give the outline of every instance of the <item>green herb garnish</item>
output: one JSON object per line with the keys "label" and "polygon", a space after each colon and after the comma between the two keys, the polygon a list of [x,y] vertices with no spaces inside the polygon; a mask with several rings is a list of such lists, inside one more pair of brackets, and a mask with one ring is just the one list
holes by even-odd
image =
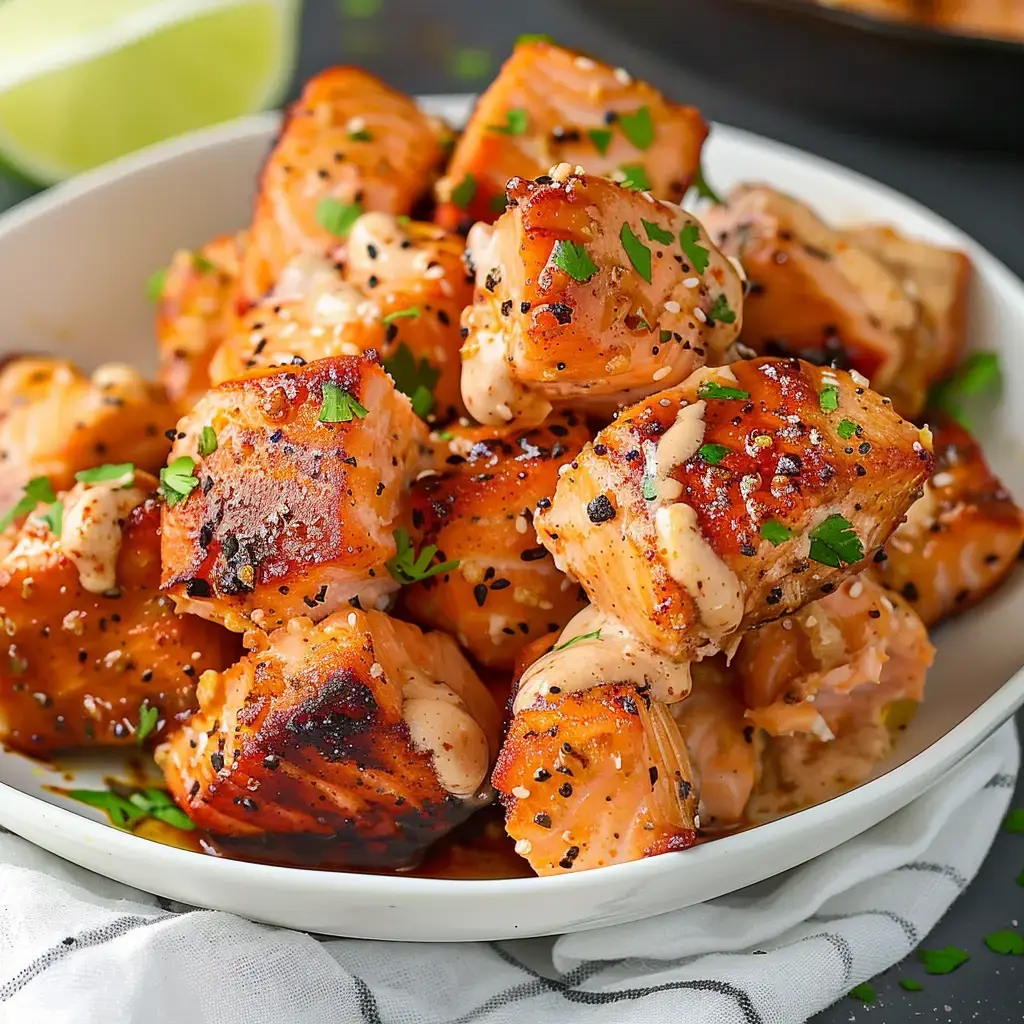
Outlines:
{"label": "green herb garnish", "polygon": [[653,187],[647,175],[645,167],[640,164],[624,164],[619,169],[624,176],[620,184],[624,187],[634,190],[641,191],[649,191]]}
{"label": "green herb garnish", "polygon": [[528,123],[528,115],[526,110],[522,108],[514,108],[506,112],[506,122],[502,125],[489,125],[487,130],[509,135],[521,135],[527,131]]}
{"label": "green herb garnish", "polygon": [[199,273],[208,273],[216,269],[215,264],[199,253],[192,253],[192,261],[193,269]]}
{"label": "green herb garnish", "polygon": [[917,980],[910,978],[899,979],[899,986],[906,991],[912,992],[923,991],[923,986]]}
{"label": "green herb garnish", "polygon": [[840,514],[832,514],[810,532],[810,542],[809,557],[813,560],[825,565],[836,568],[857,563],[864,557],[863,546],[851,523]]}
{"label": "green herb garnish", "polygon": [[590,129],[587,134],[602,157],[606,154],[612,138],[612,131],[608,129]]}
{"label": "green herb garnish", "polygon": [[425,418],[435,408],[434,389],[441,375],[440,369],[436,368],[424,357],[418,360],[407,344],[401,343],[390,358],[384,361],[384,367],[394,380],[397,388],[409,397],[414,411],[420,418]]}
{"label": "green herb garnish", "polygon": [[434,576],[448,572],[458,567],[460,561],[452,560],[432,565],[432,561],[437,552],[437,545],[428,545],[417,555],[407,532],[404,528],[399,528],[394,531],[394,537],[396,544],[396,554],[385,564],[394,579],[404,586],[423,581]]}
{"label": "green herb garnish", "polygon": [[696,274],[703,274],[710,262],[710,251],[699,243],[700,230],[696,224],[686,224],[680,232],[680,246]]}
{"label": "green herb garnish", "polygon": [[158,709],[148,704],[148,701],[144,700],[139,710],[139,723],[136,732],[135,739],[137,743],[142,744],[147,737],[153,732],[157,725],[159,717]]}
{"label": "green herb garnish", "polygon": [[935,385],[928,394],[928,407],[943,411],[969,429],[971,424],[964,407],[968,399],[997,393],[1001,387],[1002,377],[998,353],[984,351],[972,353],[949,374]]}
{"label": "green herb garnish", "polygon": [[326,423],[351,422],[354,418],[365,418],[368,414],[368,410],[360,404],[354,396],[339,385],[331,381],[325,381],[322,388],[322,403],[318,421]]}
{"label": "green herb garnish", "polygon": [[479,47],[463,47],[456,50],[452,55],[449,62],[450,71],[455,77],[466,80],[486,80],[493,62],[492,54],[486,49]]}
{"label": "green herb garnish", "polygon": [[672,339],[672,332],[668,330],[662,329],[660,332],[659,337],[660,343],[664,344],[668,342]]}
{"label": "green herb garnish", "polygon": [[826,385],[819,393],[819,402],[820,408],[824,411],[834,411],[838,409],[839,405],[839,387],[836,385]]}
{"label": "green herb garnish", "polygon": [[708,443],[710,444],[703,444],[698,450],[697,454],[707,463],[713,465],[719,465],[726,455],[730,454],[730,449],[725,446],[718,444]]}
{"label": "green herb garnish", "polygon": [[131,463],[123,464],[104,464],[100,466],[77,472],[74,477],[78,482],[89,483],[97,483],[115,481],[122,481],[122,488],[127,488],[131,486],[134,480],[135,466]]}
{"label": "green herb garnish", "polygon": [[704,174],[702,166],[699,165],[690,187],[697,192],[698,197],[706,198],[718,205],[724,205],[724,201],[720,197],[711,187],[708,183]]}
{"label": "green herb garnish", "polygon": [[573,637],[567,641],[552,648],[552,652],[562,651],[579,642],[592,639],[599,639],[602,631],[599,629],[593,632],[580,635]]}
{"label": "green herb garnish", "polygon": [[217,434],[211,426],[203,426],[198,442],[198,452],[201,457],[207,457],[215,452],[218,447],[218,441]]}
{"label": "green herb garnish", "polygon": [[358,202],[352,203],[346,203],[330,197],[324,197],[319,202],[316,209],[316,221],[324,229],[337,237],[344,238],[348,236],[354,223],[364,212],[362,206]]}
{"label": "green herb garnish", "polygon": [[664,244],[669,245],[673,243],[674,239],[673,233],[664,229],[655,223],[650,222],[642,219],[641,222],[649,239]]}
{"label": "green herb garnish", "polygon": [[645,500],[652,501],[657,499],[658,495],[658,490],[655,477],[651,474],[645,473],[642,479],[642,494]]}
{"label": "green herb garnish", "polygon": [[918,959],[924,966],[926,973],[933,975],[939,975],[948,974],[970,959],[969,954],[964,950],[957,947],[948,946],[943,949],[919,949],[917,955]]}
{"label": "green herb garnish", "polygon": [[64,793],[67,797],[104,811],[113,825],[121,829],[130,830],[140,821],[146,818],[153,818],[184,831],[192,831],[196,826],[175,803],[166,791],[147,787],[126,797],[111,790],[71,790]]}
{"label": "green herb garnish", "polygon": [[837,432],[840,437],[845,440],[849,440],[856,432],[857,426],[854,422],[844,418],[837,427]]}
{"label": "green herb garnish", "polygon": [[557,267],[579,282],[586,282],[597,273],[598,268],[589,255],[584,246],[570,241],[561,240],[556,242],[552,251],[551,260]]}
{"label": "green herb garnish", "polygon": [[650,250],[634,233],[627,222],[624,222],[620,231],[620,241],[634,269],[648,283],[652,283],[652,267]]}
{"label": "green herb garnish", "polygon": [[373,137],[371,133],[366,129],[364,128],[353,131],[349,131],[348,138],[351,141],[372,141]]}
{"label": "green herb garnish", "polygon": [[766,520],[761,525],[759,533],[762,538],[770,542],[775,547],[792,538],[794,532],[776,520]]}
{"label": "green herb garnish", "polygon": [[995,931],[984,937],[984,942],[989,949],[996,953],[1004,955],[1024,955],[1024,937],[1018,931],[1010,929]]}
{"label": "green herb garnish", "polygon": [[198,484],[198,479],[194,476],[195,462],[190,456],[183,456],[176,459],[160,471],[160,490],[164,495],[169,507],[173,507],[185,499]]}
{"label": "green herb garnish", "polygon": [[477,181],[472,173],[467,172],[464,178],[452,189],[450,199],[452,203],[460,209],[466,210],[476,194],[477,188]]}
{"label": "green herb garnish", "polygon": [[0,530],[4,530],[16,519],[26,515],[33,511],[38,503],[43,502],[50,503],[54,502],[56,497],[51,483],[47,477],[41,476],[30,479],[23,489],[23,495],[14,506],[0,518]]}
{"label": "green herb garnish", "polygon": [[51,504],[42,518],[52,533],[59,538],[62,534],[62,530],[64,503],[60,501],[56,501]]}
{"label": "green herb garnish", "polygon": [[488,205],[490,210],[500,214],[505,212],[507,208],[507,195],[504,193],[500,193],[490,198]]}
{"label": "green herb garnish", "polygon": [[698,397],[704,399],[745,400],[750,398],[750,393],[742,389],[723,385],[716,381],[706,380],[700,383],[697,392]]}
{"label": "green herb garnish", "polygon": [[525,33],[518,36],[516,40],[516,45],[543,42],[554,46],[555,40],[551,35],[542,33]]}
{"label": "green herb garnish", "polygon": [[724,294],[719,294],[713,301],[708,312],[709,321],[730,324],[736,321],[736,314],[730,307],[727,299]]}
{"label": "green herb garnish", "polygon": [[873,1003],[877,997],[876,989],[870,984],[865,982],[854,987],[849,994],[851,997],[866,1003]]}
{"label": "green herb garnish", "polygon": [[617,122],[626,136],[633,145],[642,150],[648,149],[654,140],[654,127],[649,108],[644,106],[631,114],[620,114]]}
{"label": "green herb garnish", "polygon": [[1024,834],[1024,809],[1012,809],[1006,816],[1003,822],[1003,829],[1008,832],[1018,834]]}
{"label": "green herb garnish", "polygon": [[383,324],[390,324],[396,320],[406,318],[414,318],[419,316],[421,311],[417,305],[403,309],[394,311],[385,315],[382,319]]}
{"label": "green herb garnish", "polygon": [[150,275],[147,280],[145,288],[147,297],[149,301],[155,303],[159,301],[162,295],[164,289],[166,277],[166,268],[161,268]]}

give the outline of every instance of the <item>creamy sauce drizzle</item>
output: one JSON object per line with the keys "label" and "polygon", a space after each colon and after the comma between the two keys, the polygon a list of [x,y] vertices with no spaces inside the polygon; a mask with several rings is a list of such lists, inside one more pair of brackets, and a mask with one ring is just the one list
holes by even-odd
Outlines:
{"label": "creamy sauce drizzle", "polygon": [[600,636],[579,640],[561,650],[553,650],[539,659],[524,672],[514,703],[514,711],[518,712],[547,697],[577,692],[596,686],[613,683],[650,684],[652,698],[665,703],[680,701],[688,695],[691,684],[689,663],[674,661],[637,640],[615,619],[593,606],[589,606],[576,614],[560,635],[556,647],[578,637],[600,631]]}
{"label": "creamy sauce drizzle", "polygon": [[675,422],[661,438],[657,446],[657,460],[656,481],[659,499],[668,501],[677,500],[682,494],[683,486],[670,475],[674,468],[690,459],[701,446],[705,430],[704,417],[706,404],[703,400],[679,409]]}
{"label": "creamy sauce drizzle", "polygon": [[122,541],[122,527],[125,519],[146,497],[145,492],[136,487],[123,485],[132,478],[128,475],[123,479],[90,484],[78,483],[65,497],[60,545],[63,552],[76,566],[82,587],[91,593],[104,593],[117,588],[116,569]]}

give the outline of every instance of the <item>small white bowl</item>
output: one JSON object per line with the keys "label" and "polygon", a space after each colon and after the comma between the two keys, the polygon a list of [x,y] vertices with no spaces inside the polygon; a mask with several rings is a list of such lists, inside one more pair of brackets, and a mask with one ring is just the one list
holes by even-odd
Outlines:
{"label": "small white bowl", "polygon": [[[104,875],[172,899],[319,933],[394,940],[490,940],[578,930],[647,917],[724,894],[795,866],[858,834],[920,795],[1024,703],[1024,575],[1019,572],[995,597],[938,632],[938,659],[930,674],[925,702],[891,761],[881,766],[872,781],[833,800],[774,822],[691,850],[575,875],[488,881],[453,881],[306,870],[217,859],[153,843],[109,827],[90,809],[49,792],[44,785],[67,785],[62,776],[16,754],[0,754],[0,822],[39,845]],[[151,308],[145,298],[145,280],[179,246],[193,246],[246,224],[257,170],[273,139],[276,117],[248,118],[151,148],[47,192],[0,218],[0,338],[6,350],[63,353],[88,366],[116,358],[151,371],[155,363]],[[989,457],[1010,487],[1024,483],[1024,345],[1024,287],[1003,265],[952,226],[911,201],[857,174],[757,136],[718,125],[705,152],[708,177],[723,190],[744,179],[767,182],[806,200],[834,222],[885,221],[912,235],[967,250],[977,271],[968,324],[972,346],[1001,352],[1007,391],[984,439]],[[95,787],[121,763],[92,759],[76,778],[76,786]],[[465,116],[468,99],[448,97],[425,102],[456,123]]]}

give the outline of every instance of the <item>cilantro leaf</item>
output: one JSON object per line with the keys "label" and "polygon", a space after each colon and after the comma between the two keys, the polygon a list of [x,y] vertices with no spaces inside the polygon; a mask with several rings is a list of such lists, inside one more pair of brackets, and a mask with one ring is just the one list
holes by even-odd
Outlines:
{"label": "cilantro leaf", "polygon": [[409,347],[402,342],[390,358],[384,362],[384,367],[394,380],[397,388],[410,398],[415,413],[425,419],[434,408],[434,389],[441,375],[440,369],[436,368],[424,357],[418,361]]}
{"label": "cilantro leaf", "polygon": [[851,523],[840,514],[832,514],[810,531],[810,545],[809,556],[812,560],[834,568],[841,568],[843,564],[851,565],[860,561],[864,556],[863,546]]}
{"label": "cilantro leaf", "polygon": [[455,559],[436,564],[431,564],[437,552],[436,545],[428,545],[417,555],[405,528],[399,528],[394,531],[394,537],[396,544],[396,554],[385,563],[389,572],[395,580],[404,586],[412,584],[455,569],[460,563]]}
{"label": "cilantro leaf", "polygon": [[507,195],[504,193],[500,193],[490,198],[488,205],[490,210],[500,214],[505,212],[507,208]]}
{"label": "cilantro leaf", "polygon": [[580,635],[573,637],[567,641],[552,648],[552,652],[564,650],[578,642],[593,639],[599,639],[602,631],[599,629],[593,632]]}
{"label": "cilantro leaf", "polygon": [[543,33],[525,33],[519,35],[516,40],[516,45],[527,44],[542,42],[546,43],[550,45],[555,45],[555,40],[551,35]]}
{"label": "cilantro leaf", "polygon": [[849,995],[854,998],[866,1003],[873,1003],[877,997],[876,989],[870,984],[865,982],[856,986],[850,991]]}
{"label": "cilantro leaf", "polygon": [[322,404],[318,418],[319,422],[328,423],[349,422],[356,418],[365,418],[368,414],[368,410],[360,404],[354,396],[337,384],[331,381],[325,381],[322,388]]}
{"label": "cilantro leaf", "polygon": [[966,427],[971,425],[964,408],[966,400],[997,393],[1001,387],[1002,375],[998,353],[982,351],[973,353],[930,390],[928,398],[928,406],[945,412]]}
{"label": "cilantro leaf", "polygon": [[856,433],[857,425],[852,421],[845,419],[840,422],[837,428],[837,433],[843,440],[848,440]]}
{"label": "cilantro leaf", "polygon": [[698,387],[697,394],[700,399],[746,400],[750,398],[750,393],[745,390],[720,384],[719,382],[711,380],[703,380]]}
{"label": "cilantro leaf", "polygon": [[612,138],[612,131],[608,129],[590,129],[587,133],[600,155],[604,156],[607,152]]}
{"label": "cilantro leaf", "polygon": [[654,127],[649,108],[644,106],[631,114],[620,114],[617,122],[630,142],[639,149],[644,150],[648,149],[654,141]]}
{"label": "cilantro leaf", "polygon": [[489,125],[487,130],[508,135],[521,135],[527,131],[528,123],[528,115],[526,110],[522,108],[514,108],[506,111],[506,123],[502,125]]}
{"label": "cilantro leaf", "polygon": [[159,717],[159,713],[157,708],[149,705],[148,700],[144,700],[139,709],[139,723],[136,730],[135,739],[138,744],[142,744],[147,737],[153,732],[157,725]]}
{"label": "cilantro leaf", "polygon": [[586,282],[597,273],[598,268],[583,245],[564,240],[555,243],[551,256],[552,262],[560,269],[564,271],[577,281]]}
{"label": "cilantro leaf", "polygon": [[160,490],[164,495],[169,507],[173,507],[185,499],[198,484],[198,479],[194,476],[195,462],[190,456],[183,456],[176,459],[160,471]]}
{"label": "cilantro leaf", "polygon": [[650,250],[634,233],[627,222],[623,222],[620,232],[620,241],[635,271],[648,283],[652,283],[652,267]]}
{"label": "cilantro leaf", "polygon": [[160,300],[165,286],[166,276],[166,268],[161,268],[154,272],[148,277],[145,288],[147,297],[149,301],[155,303]]}
{"label": "cilantro leaf", "polygon": [[698,197],[705,198],[718,205],[724,205],[724,201],[721,198],[711,187],[707,181],[703,171],[703,167],[699,165],[693,179],[690,188],[696,191]]}
{"label": "cilantro leaf", "polygon": [[736,314],[730,307],[727,299],[724,294],[719,294],[713,301],[708,312],[709,321],[730,324],[736,321]]}
{"label": "cilantro leaf", "polygon": [[776,547],[793,537],[793,531],[788,528],[776,520],[765,520],[761,525],[759,533],[762,538],[769,541],[772,545]]}
{"label": "cilantro leaf", "polygon": [[668,342],[672,339],[672,332],[668,330],[662,329],[659,334],[660,343],[664,344]]}
{"label": "cilantro leaf", "polygon": [[464,178],[451,190],[450,200],[454,205],[463,210],[466,210],[476,194],[477,188],[477,182],[475,177],[472,173],[467,172]]}
{"label": "cilantro leaf", "polygon": [[362,207],[358,202],[352,203],[346,203],[330,197],[324,197],[319,201],[316,211],[316,221],[323,229],[340,238],[344,238],[348,236],[354,223],[364,212]]}
{"label": "cilantro leaf", "polygon": [[819,393],[819,402],[820,408],[824,411],[834,411],[838,409],[839,405],[839,387],[836,385],[826,385]]}
{"label": "cilantro leaf", "polygon": [[673,233],[662,228],[657,224],[642,219],[641,222],[648,237],[652,241],[656,241],[668,245],[672,244],[674,240]]}
{"label": "cilantro leaf", "polygon": [[984,937],[984,942],[989,949],[996,953],[1004,955],[1024,955],[1024,937],[1018,931],[1011,929],[995,931]]}
{"label": "cilantro leaf", "polygon": [[1024,834],[1024,809],[1012,809],[1006,816],[1003,822],[1003,829],[1008,832],[1018,834]]}
{"label": "cilantro leaf", "polygon": [[707,463],[713,465],[718,465],[730,451],[728,447],[718,444],[708,443],[710,444],[703,444],[698,450],[697,454]]}
{"label": "cilantro leaf", "polygon": [[397,319],[408,318],[414,318],[419,316],[421,311],[418,306],[414,306],[394,311],[385,315],[382,319],[383,324],[390,324]]}
{"label": "cilantro leaf", "polygon": [[686,224],[680,232],[680,246],[696,274],[703,274],[710,263],[710,253],[707,248],[699,244],[700,230],[696,224]]}
{"label": "cilantro leaf", "polygon": [[624,176],[620,184],[624,187],[639,191],[649,191],[653,188],[643,164],[624,164],[619,169]]}
{"label": "cilantro leaf", "polygon": [[913,992],[924,990],[922,984],[913,978],[904,978],[899,980],[900,987],[906,991]]}
{"label": "cilantro leaf", "polygon": [[964,950],[957,947],[948,946],[943,949],[919,949],[917,955],[920,962],[924,964],[925,972],[932,975],[939,975],[948,974],[970,959],[969,954]]}
{"label": "cilantro leaf", "polygon": [[75,473],[76,481],[87,483],[96,483],[116,481],[121,480],[123,488],[130,487],[134,481],[135,466],[131,463],[123,464],[105,464]]}
{"label": "cilantro leaf", "polygon": [[216,433],[211,426],[203,426],[198,443],[198,452],[201,457],[207,457],[215,452],[218,447],[218,439]]}
{"label": "cilantro leaf", "polygon": [[55,501],[50,506],[42,518],[50,530],[55,536],[60,537],[62,533],[64,503],[61,501]]}
{"label": "cilantro leaf", "polygon": [[53,503],[56,497],[48,477],[41,476],[30,479],[23,489],[23,495],[15,505],[0,518],[0,530],[6,529],[14,520],[26,515],[33,511],[39,502]]}

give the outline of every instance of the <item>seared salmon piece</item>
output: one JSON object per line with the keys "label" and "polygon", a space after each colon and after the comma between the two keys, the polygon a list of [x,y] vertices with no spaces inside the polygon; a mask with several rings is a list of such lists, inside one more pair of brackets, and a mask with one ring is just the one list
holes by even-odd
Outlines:
{"label": "seared salmon piece", "polygon": [[420,111],[413,100],[362,69],[336,66],[309,79],[299,99],[288,109],[280,135],[262,171],[248,242],[242,260],[242,296],[250,302],[259,299],[275,284],[286,264],[299,253],[341,256],[352,217],[367,209],[407,215],[430,190],[444,163],[453,136],[443,122]]}
{"label": "seared salmon piece", "polygon": [[607,417],[621,406],[678,383],[705,362],[722,362],[741,327],[742,283],[733,265],[715,249],[697,221],[678,207],[598,177],[575,174],[564,164],[552,178],[514,179],[508,186],[509,209],[494,226],[475,225],[468,239],[467,258],[477,275],[474,303],[463,312],[463,398],[471,414],[483,424],[532,426],[541,423],[552,407],[567,407]]}
{"label": "seared salmon piece", "polygon": [[429,845],[494,797],[486,779],[498,747],[499,710],[450,637],[426,632],[377,612],[347,609],[315,624],[308,618],[293,618],[285,629],[247,637],[251,652],[225,671],[204,673],[198,688],[199,709],[156,753],[174,799],[197,825],[249,855],[283,861],[308,858],[337,866],[403,867],[416,863]]}
{"label": "seared salmon piece", "polygon": [[0,562],[0,611],[6,634],[7,656],[0,660],[0,737],[6,745],[34,754],[70,748],[130,744],[162,736],[180,714],[194,707],[196,679],[207,669],[221,670],[237,657],[240,646],[235,636],[204,620],[176,614],[171,599],[160,593],[160,513],[158,503],[150,497],[157,480],[142,472],[127,473],[123,479],[94,484],[79,483],[62,497],[63,506],[39,504],[17,532],[14,546]]}
{"label": "seared salmon piece", "polygon": [[[748,277],[742,341],[760,355],[793,355],[818,363],[856,369],[870,379],[873,388],[893,399],[902,415],[914,416],[922,410],[929,384],[948,368],[962,333],[962,296],[940,300],[929,292],[933,313],[926,315],[921,289],[936,287],[925,283],[924,256],[900,250],[895,241],[883,252],[882,241],[830,228],[805,204],[765,186],[745,185],[731,192],[725,205],[711,207],[702,214],[709,234],[721,251],[740,260]],[[953,260],[960,255],[921,245],[939,260]],[[959,286],[947,281],[943,288],[955,291]]]}
{"label": "seared salmon piece", "polygon": [[87,376],[69,361],[27,356],[7,363],[0,372],[0,509],[8,509],[30,478],[48,477],[55,491],[72,487],[75,473],[101,463],[133,463],[137,468],[153,471],[162,465],[170,445],[164,433],[173,426],[178,415],[162,390],[145,380],[137,370],[125,364],[105,364]]}
{"label": "seared salmon piece", "polygon": [[480,99],[454,151],[445,177],[437,184],[438,221],[452,229],[478,221],[491,222],[504,210],[506,181],[515,176],[536,177],[561,162],[582,166],[591,174],[628,179],[662,199],[680,203],[699,166],[702,146],[709,128],[697,108],[672,103],[649,84],[580,53],[541,41],[519,44]]}
{"label": "seared salmon piece", "polygon": [[557,570],[547,550],[540,545],[532,525],[534,510],[554,493],[559,468],[574,457],[591,435],[575,413],[562,413],[533,430],[482,427],[452,428],[437,460],[442,471],[420,477],[412,487],[412,521],[414,536],[424,545],[436,545],[445,560],[459,561],[455,569],[402,589],[403,614],[422,625],[443,629],[457,639],[479,664],[493,668],[511,668],[522,645],[553,630],[561,630],[583,605],[578,587]]}
{"label": "seared salmon piece", "polygon": [[636,638],[672,657],[694,658],[733,648],[743,630],[776,618],[837,587],[844,577],[861,569],[900,522],[931,472],[930,434],[899,418],[890,402],[844,371],[823,369],[795,359],[754,359],[697,371],[683,383],[623,411],[561,474],[551,508],[538,511],[534,521],[541,541],[554,555],[556,565],[580,581],[593,603],[620,621]]}
{"label": "seared salmon piece", "polygon": [[927,626],[931,626],[981,600],[1004,580],[1019,558],[1024,537],[1024,514],[987,464],[977,441],[953,420],[943,420],[934,435],[935,467],[922,496],[909,510],[906,522],[898,528],[868,571],[876,580],[908,601]]}
{"label": "seared salmon piece", "polygon": [[246,241],[242,233],[217,237],[196,251],[182,250],[175,253],[166,269],[157,306],[156,330],[160,361],[157,378],[181,416],[189,411],[211,385],[209,365],[214,353],[233,327],[236,314],[240,255]]}
{"label": "seared salmon piece", "polygon": [[354,599],[371,608],[399,586],[386,566],[397,550],[395,538],[409,483],[420,467],[420,446],[426,444],[426,429],[375,359],[366,356],[328,358],[306,366],[266,372],[212,389],[181,422],[169,465],[172,492],[162,514],[162,585],[180,609],[218,621],[239,632],[254,625],[270,631],[301,615],[318,621]]}

